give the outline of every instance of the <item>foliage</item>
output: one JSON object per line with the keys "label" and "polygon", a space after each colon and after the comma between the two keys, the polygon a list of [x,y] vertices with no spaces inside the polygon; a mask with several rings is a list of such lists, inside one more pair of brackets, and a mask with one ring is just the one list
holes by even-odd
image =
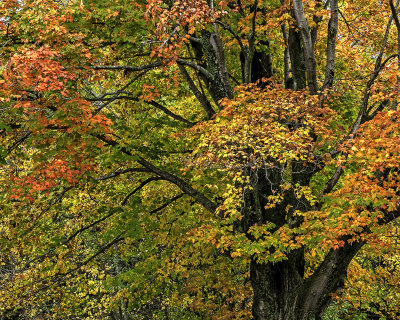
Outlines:
{"label": "foliage", "polygon": [[399,317],[399,265],[398,244],[400,133],[398,103],[399,71],[399,33],[398,4],[373,0],[343,1],[294,0],[290,1],[204,1],[128,0],[104,1],[5,0],[0,3],[0,140],[0,316],[5,319],[246,319],[277,319],[277,314],[288,319],[313,319],[324,314],[326,319],[353,319],[373,316],[391,320]]}

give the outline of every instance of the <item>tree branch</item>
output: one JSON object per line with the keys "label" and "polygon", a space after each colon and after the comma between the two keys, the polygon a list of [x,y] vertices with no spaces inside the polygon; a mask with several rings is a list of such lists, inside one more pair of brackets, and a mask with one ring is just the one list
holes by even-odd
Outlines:
{"label": "tree branch", "polygon": [[321,314],[325,309],[332,298],[331,293],[335,292],[343,287],[348,266],[354,257],[364,244],[364,242],[357,242],[352,244],[348,243],[343,247],[336,250],[332,249],[330,251],[318,268],[310,278],[306,279],[303,285],[303,291],[299,298],[303,307],[302,313],[303,317],[302,319],[308,319],[308,314]]}
{"label": "tree branch", "polygon": [[214,78],[212,74],[207,70],[201,66],[193,62],[180,58],[178,58],[177,61],[178,64],[185,65],[190,67],[198,71],[203,75],[209,80],[212,81]]}
{"label": "tree branch", "polygon": [[210,103],[204,94],[201,93],[198,89],[184,66],[180,64],[178,64],[178,66],[180,70],[182,75],[186,81],[188,83],[189,87],[198,100],[202,106],[208,117],[210,120],[215,113],[215,112]]}
{"label": "tree branch", "polygon": [[[371,88],[374,83],[380,72],[389,61],[399,55],[395,54],[388,57],[382,62],[384,52],[388,38],[391,24],[393,19],[392,15],[388,21],[384,38],[377,58],[376,59],[373,73],[371,74],[370,78],[367,83],[364,93],[362,104],[357,117],[349,134],[346,140],[350,141],[353,139],[361,124],[366,114],[368,108],[368,104],[370,93]],[[325,185],[323,190],[319,198],[320,200],[326,194],[332,191],[335,186],[339,180],[344,170],[344,166],[339,166],[329,181]],[[318,202],[316,206],[317,209],[322,207],[322,203]],[[347,154],[344,155],[347,157]]]}
{"label": "tree branch", "polygon": [[215,20],[215,24],[216,23],[220,25],[226,30],[230,32],[237,41],[243,53],[244,50],[244,46],[243,43],[240,38],[238,34],[228,25],[219,20]]}
{"label": "tree branch", "polygon": [[200,192],[192,187],[182,179],[151,164],[151,163],[141,157],[138,161],[138,163],[147,168],[161,177],[166,180],[169,181],[177,186],[185,193],[192,197],[206,209],[210,212],[214,213],[219,206],[213,202]]}
{"label": "tree branch", "polygon": [[163,209],[180,198],[184,195],[186,194],[184,193],[182,193],[178,195],[170,199],[170,200],[159,207],[150,211],[150,214],[152,214],[156,213],[161,210]]}
{"label": "tree branch", "polygon": [[163,180],[163,178],[161,177],[150,177],[144,181],[137,187],[131,192],[127,195],[121,204],[122,206],[126,205],[126,204],[131,196],[135,194],[138,191],[144,187],[144,186],[153,181]]}
{"label": "tree branch", "polygon": [[145,101],[146,103],[151,105],[156,108],[162,111],[171,117],[176,120],[184,123],[188,126],[191,127],[195,125],[195,123],[191,122],[176,114],[172,112],[168,109],[157,102],[153,100],[149,101]]}
{"label": "tree branch", "polygon": [[[102,105],[102,106],[98,108],[94,114],[98,113],[97,110],[102,109],[109,104],[114,101],[123,99],[127,100],[131,100],[137,102],[141,100],[137,97],[127,95],[121,96],[117,93],[116,92],[114,97],[104,97],[111,94],[112,93],[108,93],[103,95],[103,97],[90,98],[86,98],[87,101],[106,101],[108,102]],[[185,124],[189,127],[191,127],[195,125],[196,124],[174,113],[167,108],[163,106],[159,103],[153,100],[149,100],[151,101],[143,101],[143,102],[152,106],[160,110],[172,118]]]}
{"label": "tree branch", "polygon": [[128,169],[124,169],[118,170],[107,175],[96,178],[96,180],[101,181],[116,177],[122,174],[133,172],[150,172],[150,170],[143,168],[126,168]]}
{"label": "tree branch", "polygon": [[158,61],[151,64],[139,66],[115,65],[94,66],[89,67],[94,70],[115,70],[134,71],[142,71],[155,68],[162,66],[162,61]]}
{"label": "tree branch", "polygon": [[[126,89],[138,79],[149,71],[151,69],[146,69],[148,70],[145,70],[132,79],[125,85],[120,89],[116,91],[114,95],[117,97],[122,93],[125,92]],[[97,108],[93,113],[95,115],[99,113],[102,109],[106,107],[114,101],[117,99],[113,99],[115,100],[110,100]],[[107,94],[108,93],[104,94],[100,97],[95,97],[98,98],[104,98]]]}

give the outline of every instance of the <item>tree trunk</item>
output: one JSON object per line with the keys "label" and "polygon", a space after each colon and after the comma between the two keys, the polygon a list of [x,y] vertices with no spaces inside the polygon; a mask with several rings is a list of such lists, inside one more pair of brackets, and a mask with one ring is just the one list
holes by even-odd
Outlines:
{"label": "tree trunk", "polygon": [[[318,319],[331,301],[331,295],[343,287],[348,266],[355,255],[361,248],[363,243],[348,243],[347,239],[343,238],[345,245],[338,249],[329,251],[323,261],[310,277],[305,279],[305,259],[303,249],[296,249],[287,254],[287,260],[274,263],[259,263],[254,256],[250,265],[250,279],[253,289],[253,305],[252,312],[255,320],[305,320]],[[251,184],[251,188],[244,193],[243,216],[239,226],[235,226],[236,231],[245,232],[251,241],[256,241],[247,232],[251,226],[256,224],[261,225],[271,221],[276,226],[275,231],[282,226],[296,227],[302,222],[301,217],[293,215],[293,208],[305,212],[311,209],[311,205],[305,199],[296,197],[294,190],[282,190],[282,169],[277,162],[273,168],[253,170],[248,169],[246,173]],[[308,185],[315,168],[311,166],[304,166],[300,163],[292,163],[292,183],[302,185]],[[272,194],[274,190],[282,195],[282,200],[272,208],[266,209],[267,197]]]}
{"label": "tree trunk", "polygon": [[289,53],[291,65],[291,69],[294,83],[293,88],[295,90],[300,90],[306,88],[306,78],[305,73],[306,69],[303,52],[301,45],[301,38],[298,32],[293,28],[289,28],[289,43],[288,41],[289,48]]}
{"label": "tree trunk", "polygon": [[294,251],[289,255],[287,260],[276,263],[270,263],[262,264],[258,263],[253,259],[250,264],[250,279],[253,289],[253,304],[252,311],[254,320],[309,320],[320,319],[332,299],[332,294],[340,290],[344,285],[344,280],[346,276],[348,266],[355,255],[362,247],[364,243],[355,243],[336,250],[331,250],[316,271],[308,278],[304,280],[304,256],[301,250]]}
{"label": "tree trunk", "polygon": [[215,103],[219,106],[219,101],[224,98],[233,99],[233,91],[231,86],[229,77],[225,63],[224,52],[223,45],[220,39],[218,34],[207,31],[203,31],[201,40],[202,46],[207,63],[207,70],[212,74],[213,78],[208,84],[207,82],[207,88]]}
{"label": "tree trunk", "polygon": [[276,263],[260,264],[253,260],[250,266],[250,280],[254,291],[252,312],[255,320],[282,320],[297,319],[296,314],[296,303],[298,299],[299,291],[303,278],[304,268],[295,253],[292,259]]}

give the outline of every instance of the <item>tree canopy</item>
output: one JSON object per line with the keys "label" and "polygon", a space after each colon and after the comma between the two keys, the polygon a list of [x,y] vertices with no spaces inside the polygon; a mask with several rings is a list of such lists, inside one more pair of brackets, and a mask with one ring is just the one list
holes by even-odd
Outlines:
{"label": "tree canopy", "polygon": [[325,319],[396,319],[400,317],[400,260],[399,251],[400,181],[400,113],[398,103],[400,80],[400,40],[399,1],[355,0],[222,0],[3,0],[0,4],[0,315],[1,319],[213,319],[298,320]]}

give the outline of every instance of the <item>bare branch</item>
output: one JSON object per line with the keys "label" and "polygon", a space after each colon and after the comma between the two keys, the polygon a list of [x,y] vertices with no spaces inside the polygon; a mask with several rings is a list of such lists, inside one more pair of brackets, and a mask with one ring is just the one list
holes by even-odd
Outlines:
{"label": "bare branch", "polygon": [[[189,184],[180,178],[175,175],[165,171],[158,167],[152,164],[148,161],[141,157],[136,161],[144,167],[155,173],[166,180],[169,181],[177,186],[185,193],[189,195],[206,209],[211,212],[215,212],[218,207],[218,205],[213,202],[202,193],[195,189]],[[117,141],[110,139],[103,135],[97,135],[94,136],[108,145],[113,146],[119,146],[120,150],[126,155],[133,156],[133,155],[129,150],[124,147],[119,145]]]}
{"label": "bare branch", "polygon": [[33,132],[31,131],[27,131],[21,138],[16,141],[13,145],[9,147],[7,151],[8,153],[8,154],[12,152],[14,150],[28,138]]}
{"label": "bare branch", "polygon": [[218,205],[213,202],[200,192],[192,187],[182,179],[153,165],[145,159],[141,158],[138,161],[138,163],[147,168],[161,177],[166,180],[169,181],[177,186],[184,192],[192,197],[206,209],[212,213],[216,211]]}
{"label": "bare branch", "polygon": [[[114,97],[105,97],[111,95],[111,93],[104,94],[103,97],[90,98],[86,98],[87,101],[108,101],[105,103],[94,112],[94,114],[98,113],[98,110],[100,110],[114,101],[125,99],[123,100],[131,100],[137,102],[141,101],[138,97],[126,95],[118,95],[121,93],[117,92]],[[149,101],[143,101],[143,102],[152,106],[163,112],[172,118],[185,124],[189,127],[191,127],[196,124],[174,113],[167,108],[163,106],[159,103],[153,100]]]}
{"label": "bare branch", "polygon": [[[138,79],[149,71],[150,71],[150,69],[146,69],[148,70],[145,70],[132,79],[125,85],[115,93],[115,96],[118,97],[118,95],[123,93],[126,89]],[[93,113],[95,115],[99,113],[102,109],[106,107],[114,101],[116,100],[116,99],[114,100],[110,100],[97,108]],[[107,94],[102,95],[104,96],[98,97],[99,98],[104,98]]]}
{"label": "bare branch", "polygon": [[71,235],[64,241],[63,240],[62,244],[65,245],[71,241],[73,239],[79,234],[87,230],[104,221],[108,218],[115,214],[115,212],[112,212],[88,225],[83,227],[75,232]]}

